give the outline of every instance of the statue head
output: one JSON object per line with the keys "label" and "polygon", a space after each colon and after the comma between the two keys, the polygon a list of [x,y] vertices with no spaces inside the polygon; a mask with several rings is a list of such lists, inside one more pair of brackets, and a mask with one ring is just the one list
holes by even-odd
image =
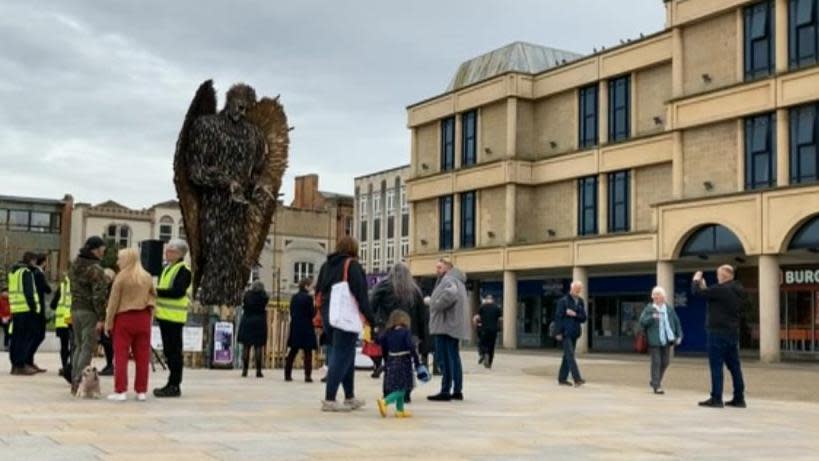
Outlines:
{"label": "statue head", "polygon": [[223,111],[232,121],[237,122],[245,117],[246,113],[252,106],[256,104],[256,94],[254,89],[248,85],[239,83],[233,86],[227,91],[225,107]]}

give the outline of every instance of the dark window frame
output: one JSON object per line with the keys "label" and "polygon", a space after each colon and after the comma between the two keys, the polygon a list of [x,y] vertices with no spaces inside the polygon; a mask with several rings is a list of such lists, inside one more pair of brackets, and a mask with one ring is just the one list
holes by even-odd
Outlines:
{"label": "dark window frame", "polygon": [[401,220],[401,237],[408,237],[409,235],[409,214],[407,213],[402,213]]}
{"label": "dark window frame", "polygon": [[[579,236],[598,234],[598,176],[590,176],[578,179],[578,227],[577,231]],[[586,212],[592,211],[591,218],[591,222],[586,221]],[[586,191],[590,189],[592,191],[590,197],[587,197]]]}
{"label": "dark window frame", "polygon": [[360,233],[359,240],[362,242],[367,242],[368,240],[368,221],[364,220],[360,222]]}
{"label": "dark window frame", "polygon": [[[586,149],[598,145],[599,141],[599,85],[595,83],[579,89],[578,106],[579,119],[578,142],[579,149]],[[592,105],[592,113],[587,111],[589,105]],[[590,97],[593,100],[589,101]]]}
{"label": "dark window frame", "polygon": [[477,140],[478,110],[471,110],[461,114],[462,126],[462,167],[467,167],[477,164]]}
{"label": "dark window frame", "polygon": [[453,249],[454,243],[453,229],[454,213],[454,201],[452,195],[439,197],[439,250],[449,250]]}
{"label": "dark window frame", "polygon": [[388,216],[387,221],[387,238],[392,240],[395,236],[395,217],[393,214],[392,216]]}
{"label": "dark window frame", "polygon": [[[816,64],[819,60],[819,4],[819,0],[788,0],[788,34],[789,68],[795,69]],[[803,9],[805,5],[809,6],[808,18],[801,17],[800,13],[806,13]],[[803,54],[803,47],[812,46],[814,51]]]}
{"label": "dark window frame", "polygon": [[[770,188],[777,186],[776,155],[776,139],[775,116],[770,113],[748,117],[744,120],[745,128],[745,150],[744,154],[745,166],[745,190],[754,190]],[[758,162],[766,162],[768,178],[759,179]],[[761,138],[762,146],[755,143]],[[760,134],[760,129],[768,129]],[[763,122],[767,128],[762,127]]]}
{"label": "dark window frame", "polygon": [[381,222],[380,218],[377,218],[373,219],[373,241],[378,242],[382,239],[381,230]]}
{"label": "dark window frame", "polygon": [[441,120],[441,171],[449,171],[455,168],[455,117],[449,117]]}
{"label": "dark window frame", "polygon": [[[609,103],[608,112],[608,142],[612,143],[626,140],[631,137],[631,100],[630,75],[624,75],[619,77],[608,80],[608,99]],[[622,127],[618,122],[617,117],[622,111]]]}
{"label": "dark window frame", "polygon": [[[765,0],[743,8],[743,42],[744,80],[748,81],[767,77],[773,74],[775,65],[775,26],[773,2],[769,0]],[[762,50],[766,52],[767,60],[760,56],[755,52]],[[757,24],[764,21],[762,25]]]}
{"label": "dark window frame", "polygon": [[[10,209],[9,208],[7,218],[7,225],[10,231],[29,231],[31,227],[31,214],[30,210]],[[20,223],[18,224],[12,223],[12,217],[14,213],[25,213],[27,217],[25,223],[25,224]]]}
{"label": "dark window frame", "polygon": [[460,237],[460,248],[474,248],[476,245],[476,201],[477,195],[475,191],[465,192],[460,195],[461,204],[460,215],[461,222]]}
{"label": "dark window frame", "polygon": [[630,171],[625,170],[608,174],[608,215],[607,219],[608,223],[608,232],[614,233],[619,232],[630,232]]}
{"label": "dark window frame", "polygon": [[[819,182],[819,104],[814,103],[791,108],[789,112],[790,135],[789,146],[789,176],[791,184],[803,184]],[[805,166],[803,160],[812,157],[813,173],[803,171]],[[809,129],[811,133],[804,133],[804,129]],[[806,135],[810,138],[805,140]],[[804,118],[806,123],[802,124]]]}

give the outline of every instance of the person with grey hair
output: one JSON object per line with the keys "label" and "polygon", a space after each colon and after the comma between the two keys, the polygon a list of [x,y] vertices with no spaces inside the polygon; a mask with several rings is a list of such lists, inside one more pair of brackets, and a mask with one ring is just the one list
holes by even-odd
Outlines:
{"label": "person with grey hair", "polygon": [[263,349],[267,342],[267,321],[266,310],[269,298],[264,285],[261,281],[255,280],[244,294],[242,316],[237,341],[243,345],[242,359],[243,359],[242,377],[247,377],[250,360],[250,353],[252,348],[254,354],[257,378],[262,378]]}
{"label": "person with grey hair", "polygon": [[640,317],[639,322],[645,332],[650,354],[651,362],[650,373],[651,379],[650,384],[655,394],[663,394],[662,381],[670,362],[670,348],[681,343],[683,335],[681,323],[673,307],[667,304],[667,296],[665,290],[658,286],[653,289],[651,294],[652,300],[644,309]]}
{"label": "person with grey hair", "polygon": [[192,280],[192,274],[184,259],[188,251],[188,245],[184,240],[175,239],[165,244],[165,258],[167,263],[160,276],[157,288],[157,304],[155,312],[155,317],[159,325],[163,344],[163,350],[169,370],[169,379],[165,387],[154,389],[153,393],[157,398],[174,397],[181,396],[180,384],[182,380],[183,358],[183,328],[187,320],[188,309],[190,301],[190,291]]}
{"label": "person with grey hair", "polygon": [[576,388],[586,383],[581,376],[575,357],[575,350],[577,339],[582,335],[582,327],[587,318],[585,303],[581,296],[583,285],[580,281],[573,281],[570,286],[570,292],[556,304],[555,321],[557,332],[555,339],[562,342],[563,350],[563,357],[559,371],[558,380],[559,385],[569,386],[573,385],[567,380],[570,371]]}

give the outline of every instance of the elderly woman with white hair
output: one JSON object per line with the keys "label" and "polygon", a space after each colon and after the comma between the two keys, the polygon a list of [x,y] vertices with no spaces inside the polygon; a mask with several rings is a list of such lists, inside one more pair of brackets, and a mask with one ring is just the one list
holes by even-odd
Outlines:
{"label": "elderly woman with white hair", "polygon": [[680,320],[672,306],[668,305],[666,291],[661,287],[657,286],[652,291],[652,302],[645,307],[640,317],[640,323],[645,331],[651,359],[651,380],[650,384],[656,394],[664,394],[662,387],[662,380],[670,361],[670,350],[672,345],[679,345],[682,340],[683,334]]}

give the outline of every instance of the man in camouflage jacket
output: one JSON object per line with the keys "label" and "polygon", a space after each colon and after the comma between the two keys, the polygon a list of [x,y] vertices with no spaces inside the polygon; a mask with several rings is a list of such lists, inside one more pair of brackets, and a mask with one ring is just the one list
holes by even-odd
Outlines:
{"label": "man in camouflage jacket", "polygon": [[90,364],[100,336],[104,328],[108,282],[100,265],[101,259],[105,252],[105,242],[99,237],[94,236],[87,240],[71,267],[69,276],[71,284],[72,305],[71,310],[74,345],[72,360],[72,393],[76,392],[84,368]]}

